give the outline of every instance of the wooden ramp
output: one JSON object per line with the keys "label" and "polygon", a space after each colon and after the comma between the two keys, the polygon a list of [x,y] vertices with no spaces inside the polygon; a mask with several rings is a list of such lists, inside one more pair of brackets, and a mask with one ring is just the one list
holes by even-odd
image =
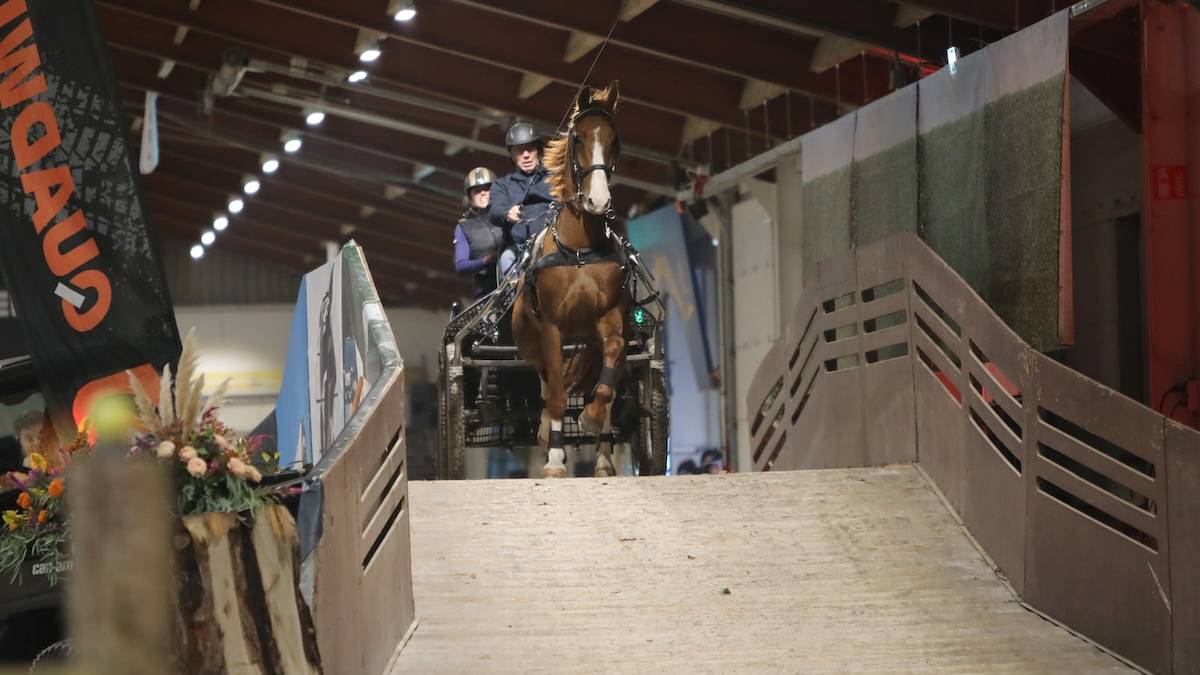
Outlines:
{"label": "wooden ramp", "polygon": [[394,673],[565,672],[677,673],[802,672],[1130,672],[1123,663],[1022,606],[984,560],[917,468],[897,467],[662,478],[414,482],[410,485],[413,571],[418,628],[396,664]]}

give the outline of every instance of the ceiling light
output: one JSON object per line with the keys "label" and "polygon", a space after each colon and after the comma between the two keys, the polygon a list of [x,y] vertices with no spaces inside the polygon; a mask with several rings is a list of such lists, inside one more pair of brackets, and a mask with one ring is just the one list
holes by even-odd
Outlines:
{"label": "ceiling light", "polygon": [[198,260],[203,257],[205,251],[202,245],[197,244],[190,248],[190,255],[194,260]]}
{"label": "ceiling light", "polygon": [[350,74],[347,78],[348,82],[353,83],[357,83],[362,81],[367,78],[367,72],[363,70],[359,70]]}
{"label": "ceiling light", "polygon": [[303,142],[298,132],[289,130],[281,133],[281,139],[285,152],[290,153],[296,153],[301,147]]}
{"label": "ceiling light", "polygon": [[243,189],[246,195],[252,195],[258,192],[261,186],[261,184],[257,177],[252,175],[245,175],[243,183]]}
{"label": "ceiling light", "polygon": [[364,29],[360,29],[357,33],[354,52],[362,63],[371,63],[378,59],[381,54],[380,45],[382,34],[375,31]]}
{"label": "ceiling light", "polygon": [[261,167],[263,172],[267,174],[272,174],[279,168],[280,164],[279,160],[274,155],[263,155],[261,159],[262,163]]}
{"label": "ceiling light", "polygon": [[242,199],[237,197],[233,197],[228,203],[228,209],[230,213],[236,214],[242,211],[244,207],[244,203]]}
{"label": "ceiling light", "polygon": [[206,231],[202,233],[200,241],[205,246],[209,246],[213,244],[215,240],[216,236],[214,232],[210,231]]}
{"label": "ceiling light", "polygon": [[321,110],[317,109],[313,109],[306,112],[305,120],[307,125],[312,126],[317,126],[321,124],[325,118],[325,113]]}
{"label": "ceiling light", "polygon": [[394,19],[399,22],[406,22],[412,20],[416,15],[415,3],[414,0],[392,0],[388,7],[388,13],[393,15]]}
{"label": "ceiling light", "polygon": [[219,215],[214,218],[212,225],[213,225],[213,229],[219,232],[224,230],[228,227],[229,223],[229,219],[224,215]]}

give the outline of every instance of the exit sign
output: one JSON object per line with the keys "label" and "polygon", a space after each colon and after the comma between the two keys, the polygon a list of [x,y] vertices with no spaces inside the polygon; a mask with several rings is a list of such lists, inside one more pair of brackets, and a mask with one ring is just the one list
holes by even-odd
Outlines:
{"label": "exit sign", "polygon": [[1153,200],[1185,200],[1187,196],[1187,167],[1183,165],[1160,165],[1152,167],[1152,180],[1151,184],[1152,196]]}

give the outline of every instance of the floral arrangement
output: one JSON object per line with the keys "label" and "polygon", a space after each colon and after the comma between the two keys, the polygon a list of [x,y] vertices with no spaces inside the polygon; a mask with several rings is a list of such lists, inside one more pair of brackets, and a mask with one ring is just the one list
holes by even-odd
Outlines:
{"label": "floral arrangement", "polygon": [[[208,512],[233,513],[247,523],[258,509],[274,502],[275,498],[257,487],[263,476],[252,459],[271,460],[260,449],[264,437],[236,438],[231,430],[217,419],[216,412],[224,399],[227,381],[203,401],[204,375],[197,375],[198,355],[193,332],[185,340],[177,374],[173,378],[169,365],[162,373],[157,407],[135,376],[129,374],[140,431],[134,435],[130,455],[162,463],[170,470],[176,496],[175,513],[181,516]],[[13,582],[19,582],[22,568],[30,555],[41,564],[51,585],[55,585],[68,563],[69,526],[64,500],[67,488],[65,471],[74,458],[92,452],[86,428],[73,442],[50,457],[31,453],[29,472],[12,472],[0,478],[0,489],[18,489],[17,509],[3,511],[0,529],[0,574],[8,574]]]}
{"label": "floral arrangement", "polygon": [[71,444],[57,451],[52,461],[40,453],[30,454],[30,470],[26,472],[11,472],[5,475],[3,482],[18,489],[17,503],[18,509],[5,511],[1,514],[3,525],[0,529],[0,573],[8,576],[11,583],[19,582],[25,561],[30,557],[40,563],[51,585],[56,584],[60,575],[68,565],[66,542],[70,532],[65,517],[64,495],[66,490],[65,472],[72,459],[91,452],[85,432],[81,432]]}
{"label": "floral arrangement", "polygon": [[260,446],[264,437],[234,438],[230,429],[218,420],[215,413],[223,401],[228,381],[222,383],[212,395],[202,402],[204,375],[197,375],[198,356],[193,331],[185,339],[177,373],[173,378],[169,365],[161,376],[158,407],[133,374],[129,376],[139,419],[144,431],[135,436],[131,451],[134,456],[153,457],[168,466],[177,487],[176,513],[180,516],[208,512],[235,513],[247,520],[257,509],[271,502],[271,498],[255,487],[263,477],[250,457],[261,455]]}

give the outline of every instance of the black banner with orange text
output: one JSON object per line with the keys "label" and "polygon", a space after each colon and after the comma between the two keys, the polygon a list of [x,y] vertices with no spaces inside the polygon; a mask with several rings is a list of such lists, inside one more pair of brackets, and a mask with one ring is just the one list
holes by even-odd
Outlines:
{"label": "black banner with orange text", "polygon": [[0,265],[53,419],[63,432],[68,423],[78,424],[88,413],[89,402],[108,389],[125,389],[125,369],[133,369],[152,381],[152,370],[178,357],[179,336],[158,253],[148,224],[120,107],[120,97],[91,0],[0,0]]}

